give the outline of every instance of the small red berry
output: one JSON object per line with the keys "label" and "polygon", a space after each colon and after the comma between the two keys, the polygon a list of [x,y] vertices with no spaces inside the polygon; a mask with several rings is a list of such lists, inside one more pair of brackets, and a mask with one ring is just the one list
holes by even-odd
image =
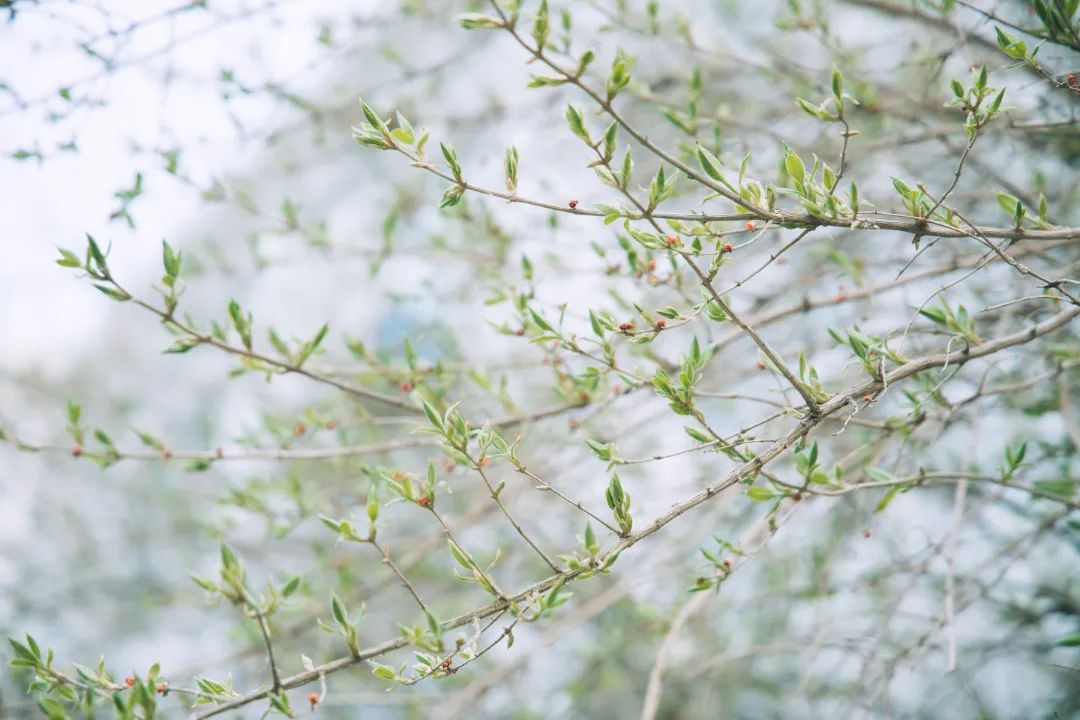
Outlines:
{"label": "small red berry", "polygon": [[403,392],[410,392],[413,390],[413,386],[410,382],[404,381],[399,384],[399,389]]}
{"label": "small red berry", "polygon": [[303,423],[299,422],[294,425],[293,430],[293,434],[298,437],[304,435],[306,431],[306,427]]}
{"label": "small red berry", "polygon": [[72,450],[72,457],[79,457],[83,454],[84,450],[83,446],[80,444],[76,444]]}
{"label": "small red berry", "polygon": [[319,695],[315,692],[311,692],[308,696],[308,701],[311,707],[313,708],[318,704],[319,700]]}
{"label": "small red berry", "polygon": [[670,235],[665,238],[665,242],[670,246],[675,246],[678,242],[678,238],[674,236]]}
{"label": "small red berry", "polygon": [[733,568],[734,563],[731,558],[723,558],[722,564],[725,569],[729,571]]}
{"label": "small red berry", "polygon": [[762,361],[758,361],[756,364],[757,368],[763,371],[766,367],[765,363]]}
{"label": "small red berry", "polygon": [[656,324],[657,328],[664,328],[666,325],[666,320],[663,318],[661,318],[657,320]]}
{"label": "small red berry", "polygon": [[130,676],[129,676],[124,679],[125,686],[126,685],[129,687],[134,686],[135,682],[134,678]]}
{"label": "small red berry", "polygon": [[165,695],[167,690],[167,685],[164,681],[156,685],[156,691],[158,694]]}
{"label": "small red berry", "polygon": [[864,395],[863,399],[865,403],[870,403],[872,400],[872,396],[870,395]]}
{"label": "small red berry", "polygon": [[423,496],[418,499],[418,504],[426,507],[430,505],[430,498],[427,496]]}
{"label": "small red berry", "polygon": [[753,231],[756,227],[754,222],[753,221],[749,221],[745,223],[746,230],[751,231]]}
{"label": "small red berry", "polygon": [[733,252],[733,244],[729,242],[728,242],[723,245],[723,252],[729,253]]}
{"label": "small red berry", "polygon": [[1071,74],[1066,77],[1066,83],[1070,88],[1075,89],[1080,88],[1080,82],[1076,75]]}
{"label": "small red berry", "polygon": [[576,199],[573,199],[569,200],[568,205],[570,209],[576,209],[578,204],[578,200]]}
{"label": "small red berry", "polygon": [[650,272],[655,271],[656,267],[656,261],[654,260],[650,260],[648,264],[648,269]]}
{"label": "small red berry", "polygon": [[632,322],[625,322],[618,325],[618,329],[624,332],[627,332],[633,329],[634,325]]}

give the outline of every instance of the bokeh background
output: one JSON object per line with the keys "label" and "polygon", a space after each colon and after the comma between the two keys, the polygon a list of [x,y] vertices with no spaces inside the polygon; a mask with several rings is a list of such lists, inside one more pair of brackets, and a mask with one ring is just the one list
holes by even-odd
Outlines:
{"label": "bokeh background", "polygon": [[[309,337],[326,320],[332,328],[321,368],[369,366],[345,341],[400,369],[407,335],[423,361],[482,368],[496,385],[507,377],[506,402],[461,374],[444,382],[477,419],[557,404],[544,354],[500,328],[513,314],[486,301],[508,286],[533,287],[541,307],[581,318],[590,306],[619,312],[623,298],[662,307],[673,296],[608,267],[622,259],[609,227],[484,198],[448,212],[437,209],[442,183],[351,140],[359,96],[385,114],[397,110],[456,146],[471,179],[500,188],[504,146],[520,149],[522,194],[589,205],[611,201],[562,119],[568,92],[527,89],[526,58],[502,33],[464,32],[454,18],[476,2],[50,2],[16,2],[0,31],[0,428],[44,453],[0,443],[0,632],[32,634],[62,661],[94,665],[102,653],[118,677],[159,661],[171,682],[185,686],[196,673],[255,688],[267,674],[255,628],[230,607],[208,604],[187,573],[215,574],[218,542],[226,538],[258,577],[305,575],[303,590],[279,621],[284,666],[296,673],[302,652],[318,661],[342,654],[341,642],[314,627],[332,589],[366,611],[363,645],[379,642],[417,618],[370,549],[337,545],[316,515],[345,517],[371,487],[363,467],[423,469],[428,449],[316,462],[234,461],[196,471],[181,461],[124,461],[105,469],[67,452],[65,402],[79,402],[87,425],[105,429],[119,446],[139,451],[138,431],[153,432],[175,448],[324,447],[409,435],[409,420],[367,411],[300,377],[227,376],[234,362],[209,348],[165,356],[170,337],[147,312],[109,301],[55,262],[58,246],[80,250],[87,232],[110,247],[113,272],[143,296],[159,278],[162,237],[184,253],[185,309],[198,318],[223,318],[231,296],[286,337]],[[660,717],[1066,717],[1080,709],[1077,655],[1053,643],[1076,629],[1077,526],[1052,502],[973,488],[960,525],[951,487],[902,494],[884,514],[873,512],[881,494],[828,499],[800,510],[756,560],[698,608],[671,648]],[[595,47],[605,67],[618,47],[637,56],[632,116],[673,147],[687,139],[649,102],[665,95],[682,101],[691,68],[703,69],[706,138],[722,145],[729,166],[752,150],[758,173],[774,174],[782,139],[805,154],[836,155],[837,135],[799,112],[792,99],[821,96],[833,63],[840,64],[864,105],[849,169],[864,195],[890,207],[892,174],[945,187],[965,141],[959,122],[940,107],[949,80],[986,59],[1009,92],[1013,123],[1051,123],[1051,130],[992,134],[977,151],[955,201],[1003,225],[992,191],[1010,192],[1035,208],[1040,190],[1050,198],[1060,224],[1080,224],[1076,105],[994,52],[992,30],[978,14],[959,10],[934,30],[905,12],[933,14],[923,3],[664,2],[654,29],[645,2],[572,2],[574,48]],[[657,652],[716,536],[736,541],[760,516],[760,507],[731,496],[635,549],[627,567],[580,589],[555,619],[519,629],[514,649],[499,649],[460,676],[390,693],[363,668],[336,675],[319,713],[331,717],[636,717]],[[1038,479],[1072,481],[1078,464],[1053,384],[899,439],[884,452],[892,466],[1000,466],[1003,445],[1029,440],[1047,469]],[[607,477],[583,441],[616,439],[624,457],[641,457],[687,445],[681,428],[657,398],[634,396],[524,426],[526,462],[559,486],[600,506]],[[755,279],[740,301],[747,308],[849,290],[894,275],[913,255],[908,237],[833,233]],[[931,276],[883,298],[831,309],[771,332],[813,349],[818,366],[856,377],[825,331],[857,322],[894,329],[949,278]],[[447,580],[452,564],[437,534],[399,507],[391,542],[446,617],[480,604],[482,592]],[[691,454],[621,470],[642,523],[699,488],[727,462]],[[470,541],[493,548],[501,534],[472,479],[455,470],[448,507]],[[732,345],[709,375],[713,391],[778,393],[746,343]],[[541,538],[569,549],[583,526],[550,498],[523,493],[513,501]],[[946,672],[940,622],[948,542],[962,579],[958,671]],[[949,296],[977,308],[1034,292],[1006,268],[992,266]],[[0,672],[0,717],[35,716],[20,676]],[[757,420],[761,409],[717,398],[708,411],[731,430]],[[542,576],[542,568],[515,547],[502,563],[515,588]],[[913,265],[915,271],[969,256],[975,249],[943,242]],[[834,460],[856,452],[876,436],[856,426],[828,446]],[[995,378],[1017,378],[1042,357],[1002,361]],[[1048,46],[1044,60],[1065,70],[1078,56]],[[1077,262],[1067,246],[1040,259],[1053,268]],[[659,358],[677,359],[685,342],[654,347]],[[753,256],[732,263],[733,278],[755,268]],[[634,366],[649,375],[654,358],[635,354]],[[182,718],[187,711],[174,697],[163,714]],[[521,272],[523,255],[535,266],[532,283]],[[1022,13],[1024,3],[1001,2],[1002,12]],[[1074,352],[1074,331],[1054,340]]]}

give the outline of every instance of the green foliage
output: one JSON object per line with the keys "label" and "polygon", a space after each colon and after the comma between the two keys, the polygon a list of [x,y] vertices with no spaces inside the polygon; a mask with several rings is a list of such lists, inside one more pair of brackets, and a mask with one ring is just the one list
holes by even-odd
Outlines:
{"label": "green foliage", "polygon": [[[154,718],[182,711],[297,716],[325,702],[462,676],[467,684],[498,668],[507,687],[469,706],[474,715],[536,712],[514,631],[531,622],[553,661],[584,669],[557,687],[574,717],[696,714],[701,687],[763,714],[819,713],[880,684],[898,715],[926,715],[923,690],[942,678],[917,650],[940,635],[950,663],[948,713],[973,713],[983,680],[962,674],[973,657],[996,651],[997,633],[943,633],[971,606],[1009,632],[1010,662],[1042,668],[1049,653],[1076,646],[1062,565],[1078,499],[1075,409],[1080,351],[1076,341],[1077,190],[1069,180],[1075,82],[1059,53],[1080,49],[1075,0],[1037,0],[1025,19],[951,2],[857,9],[898,26],[869,54],[848,36],[857,10],[823,3],[740,4],[598,3],[496,2],[451,9],[408,2],[374,46],[347,24],[321,18],[307,41],[356,60],[333,84],[364,93],[342,138],[342,114],[312,85],[253,76],[243,63],[215,65],[212,91],[246,143],[252,108],[265,109],[270,135],[248,184],[166,126],[103,191],[110,236],[86,234],[85,247],[58,248],[57,265],[103,294],[116,318],[147,317],[169,335],[163,361],[196,368],[217,353],[231,358],[232,393],[165,372],[158,387],[137,386],[122,357],[98,373],[82,355],[58,396],[77,395],[50,418],[61,441],[28,439],[47,372],[21,374],[0,437],[3,449],[110,469],[100,486],[28,507],[34,544],[67,543],[63,557],[81,557],[97,535],[59,526],[78,516],[75,496],[109,504],[110,567],[153,574],[155,584],[109,642],[129,642],[159,602],[177,611],[195,595],[223,606],[199,633],[237,625],[259,662],[229,664],[216,681],[198,673],[172,686],[157,664],[124,677],[75,664],[70,672],[30,635],[8,639],[15,676],[44,717]],[[179,227],[159,246],[140,235],[164,188],[190,193],[214,213],[196,234]],[[28,125],[9,154],[32,172],[48,172],[56,153],[78,153],[86,138],[57,142]],[[64,129],[102,103],[79,81],[48,92],[44,121]],[[410,44],[432,43],[435,26],[465,37],[467,51],[426,67]],[[183,528],[194,584],[177,589],[162,543]],[[101,37],[78,47],[104,77],[150,61],[103,53]],[[860,681],[820,669],[820,628],[838,625],[852,637],[827,647]],[[907,597],[947,599],[946,622],[909,613]],[[422,709],[459,698],[455,683],[409,695]],[[723,613],[703,594],[674,610],[670,588],[722,593]],[[1045,673],[1052,691],[1030,713],[1057,713],[1063,680]],[[898,697],[878,669],[907,673],[917,691]],[[144,283],[129,264],[147,246],[158,270]],[[643,714],[641,687],[661,678],[663,703]],[[210,16],[206,3],[193,3],[168,21]],[[530,74],[486,72],[516,57]],[[525,102],[501,86],[508,80],[536,89]],[[3,85],[23,113],[40,104]],[[690,564],[687,552],[716,532],[715,542]],[[439,129],[439,151],[430,153],[424,121]],[[316,293],[327,302],[316,311],[293,306]],[[768,647],[813,649],[766,660]],[[298,142],[278,114],[313,137]],[[1015,562],[1026,563],[1025,579],[1004,575]],[[1008,584],[1008,603],[985,592]],[[726,582],[748,564],[745,586]],[[100,397],[123,386],[123,403]]]}

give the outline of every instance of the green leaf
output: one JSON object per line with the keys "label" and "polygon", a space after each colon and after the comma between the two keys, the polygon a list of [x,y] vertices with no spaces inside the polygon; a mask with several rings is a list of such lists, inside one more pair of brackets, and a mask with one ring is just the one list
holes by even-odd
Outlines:
{"label": "green leaf", "polygon": [[689,426],[684,426],[684,430],[689,437],[700,443],[711,443],[714,439],[706,433],[696,428]]}
{"label": "green leaf", "polygon": [[991,103],[988,111],[992,114],[996,114],[999,110],[1002,103],[1006,88],[1002,88],[996,95],[994,99]]}
{"label": "green leaf", "polygon": [[542,51],[546,45],[549,32],[549,26],[548,7],[547,0],[542,0],[535,16],[532,31],[532,35],[538,49]]}
{"label": "green leaf", "polygon": [[279,712],[290,718],[295,717],[295,714],[289,705],[288,698],[284,692],[279,692],[270,696],[270,702],[272,707]]}
{"label": "green leaf", "polygon": [[367,122],[373,127],[377,129],[385,129],[385,123],[369,105],[360,98],[358,101]]}
{"label": "green leaf", "polygon": [[585,126],[583,116],[580,110],[568,103],[565,115],[569,126],[573,134],[582,140],[587,143],[592,143],[588,131]]}
{"label": "green leaf", "polygon": [[167,276],[175,279],[179,274],[181,263],[181,257],[179,253],[176,253],[166,240],[162,240],[163,258],[163,264]]}
{"label": "green leaf", "polygon": [[518,168],[519,156],[517,148],[512,146],[506,150],[504,166],[505,176],[505,182],[507,191],[512,194],[516,192],[518,180]]}
{"label": "green leaf", "polygon": [[697,148],[697,155],[699,163],[708,176],[715,180],[724,181],[722,165],[719,159],[704,147],[699,145]]}
{"label": "green leaf", "polygon": [[190,574],[190,577],[199,587],[208,592],[216,592],[218,588],[217,584],[206,578],[192,574]]}
{"label": "green leaf", "polygon": [[747,496],[752,500],[758,502],[768,501],[777,497],[777,495],[772,489],[759,486],[754,486],[747,489]]}
{"label": "green leaf", "polygon": [[189,337],[187,338],[181,338],[175,341],[170,347],[166,348],[163,352],[169,354],[183,354],[202,343],[198,338]]}
{"label": "green leaf", "polygon": [[441,627],[436,617],[429,611],[425,611],[425,618],[429,632],[437,638],[441,636]]}
{"label": "green leaf", "polygon": [[606,129],[603,136],[603,155],[605,159],[610,161],[614,154],[616,147],[618,124],[614,120]]}
{"label": "green leaf", "polygon": [[[820,119],[828,119],[828,114],[823,112],[820,108],[814,105],[810,102],[802,98],[796,98],[796,103],[803,112],[813,117]],[[824,113],[825,117],[822,117]]]}
{"label": "green leaf", "polygon": [[131,296],[124,291],[102,284],[94,284],[94,287],[111,299],[120,302],[130,301]]}
{"label": "green leaf", "polygon": [[45,716],[50,720],[68,720],[68,715],[63,705],[55,699],[48,697],[39,697],[37,700],[38,707]]}
{"label": "green leaf", "polygon": [[372,663],[372,674],[376,677],[386,680],[392,680],[396,679],[398,675],[394,668],[390,666],[378,663]]}
{"label": "green leaf", "polygon": [[623,53],[619,52],[613,61],[610,73],[605,88],[609,99],[614,98],[617,93],[629,83],[631,79],[630,70],[630,60]]}
{"label": "green leaf", "polygon": [[545,76],[533,75],[527,87],[531,88],[559,86],[566,83],[568,81],[563,78],[551,76]]}
{"label": "green leaf", "polygon": [[448,539],[447,542],[452,555],[456,562],[465,569],[470,570],[474,568],[463,551],[456,543]]}
{"label": "green leaf", "polygon": [[93,237],[87,234],[88,252],[89,258],[93,260],[96,270],[102,274],[107,274],[107,265],[105,255],[100,249],[97,243]]}
{"label": "green leaf", "polygon": [[460,185],[456,185],[444,191],[439,207],[443,209],[455,206],[460,203],[465,191],[464,187]]}
{"label": "green leaf", "polygon": [[348,620],[347,612],[344,606],[335,594],[332,593],[331,598],[331,605],[332,615],[334,619],[343,630],[347,629],[351,626]]}
{"label": "green leaf", "polygon": [[82,410],[81,405],[70,400],[68,400],[66,405],[68,420],[71,425],[76,426],[80,422]]}
{"label": "green leaf", "polygon": [[294,576],[281,588],[281,594],[285,597],[291,596],[299,587],[301,580],[301,576]]}
{"label": "green leaf", "polygon": [[239,561],[233,550],[225,543],[220,543],[220,556],[223,570],[231,570],[238,569],[240,565]]}
{"label": "green leaf", "polygon": [[462,179],[462,170],[457,158],[456,152],[452,146],[440,142],[440,148],[445,159],[451,170],[453,177],[460,183]]}
{"label": "green leaf", "polygon": [[466,13],[458,16],[458,20],[461,27],[467,30],[480,29],[490,29],[503,27],[503,23],[496,18],[477,13]]}
{"label": "green leaf", "polygon": [[609,489],[612,501],[614,502],[615,506],[621,505],[624,494],[620,479],[617,474],[612,474],[612,475],[609,485]]}
{"label": "green leaf", "polygon": [[879,513],[885,510],[901,489],[902,485],[896,485],[889,488],[885,494],[875,507],[875,513]]}
{"label": "green leaf", "polygon": [[896,177],[892,177],[892,183],[894,187],[901,196],[901,197],[906,198],[910,196],[914,191],[902,180]]}
{"label": "green leaf", "polygon": [[935,308],[921,308],[918,312],[925,317],[938,324],[945,325],[948,323],[948,319],[946,315],[942,310]]}
{"label": "green leaf", "polygon": [[1063,498],[1070,498],[1075,497],[1080,481],[1072,479],[1065,478],[1057,480],[1044,480],[1035,482],[1034,487],[1043,492]]}
{"label": "green leaf", "polygon": [[575,77],[579,78],[583,76],[589,66],[595,58],[595,52],[591,49],[587,50],[580,56],[577,69],[575,73]]}
{"label": "green leaf", "polygon": [[1003,211],[1011,217],[1016,213],[1018,206],[1021,206],[1021,202],[1016,196],[1001,192],[997,192],[996,197],[998,202]]}
{"label": "green leaf", "polygon": [[590,439],[586,439],[586,443],[598,458],[605,461],[609,461],[612,459],[614,447],[611,443],[603,443]]}
{"label": "green leaf", "polygon": [[590,309],[588,313],[591,328],[594,334],[600,338],[604,338],[604,331],[596,314]]}
{"label": "green leaf", "polygon": [[553,333],[558,332],[539,313],[529,308],[529,316],[535,324],[543,330]]}
{"label": "green leaf", "polygon": [[62,248],[57,248],[61,254],[61,258],[55,261],[57,264],[63,267],[76,268],[83,268],[83,263],[75,253],[69,250]]}
{"label": "green leaf", "polygon": [[630,149],[627,147],[624,157],[621,168],[620,176],[619,180],[622,188],[628,188],[630,184],[632,175],[633,163]]}
{"label": "green leaf", "polygon": [[9,636],[8,640],[16,654],[19,657],[32,662],[36,665],[39,659],[39,657],[32,652],[28,646]]}
{"label": "green leaf", "polygon": [[793,151],[788,147],[784,146],[785,156],[785,168],[787,172],[798,185],[804,184],[806,172],[804,164],[801,158]]}

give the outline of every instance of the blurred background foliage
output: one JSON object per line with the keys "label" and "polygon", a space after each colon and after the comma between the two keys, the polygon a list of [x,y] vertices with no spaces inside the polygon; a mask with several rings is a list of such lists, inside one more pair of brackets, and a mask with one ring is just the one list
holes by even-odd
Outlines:
{"label": "blurred background foliage", "polygon": [[[487,7],[479,2],[145,2],[88,4],[10,1],[0,35],[0,178],[4,224],[0,293],[0,484],[0,630],[54,647],[59,662],[94,666],[101,653],[117,678],[160,664],[170,683],[190,687],[192,675],[231,680],[241,693],[266,682],[268,668],[257,626],[223,603],[207,604],[188,572],[214,577],[225,539],[258,581],[303,576],[299,590],[274,618],[276,654],[287,675],[344,653],[341,638],[318,630],[331,590],[357,611],[365,648],[424,620],[371,547],[339,542],[317,517],[359,517],[383,470],[422,474],[430,457],[446,485],[438,501],[465,544],[488,560],[500,546],[499,582],[515,590],[545,576],[546,567],[520,547],[471,473],[446,465],[413,431],[418,419],[289,374],[268,378],[209,348],[163,355],[172,340],[153,315],[110,301],[54,263],[57,246],[80,250],[85,232],[110,248],[110,267],[141,298],[159,281],[162,237],[183,253],[183,312],[224,323],[230,297],[254,314],[258,345],[271,325],[282,338],[309,339],[325,321],[332,328],[314,367],[405,400],[459,401],[474,420],[537,415],[514,425],[528,469],[600,511],[609,475],[585,441],[615,442],[621,457],[646,459],[688,446],[682,422],[650,391],[624,393],[626,380],[605,373],[575,409],[585,362],[525,338],[511,298],[523,292],[536,310],[586,327],[589,308],[634,320],[635,308],[687,307],[698,291],[659,254],[619,246],[619,226],[467,194],[457,207],[439,210],[445,183],[353,141],[360,97],[385,116],[396,110],[456,148],[471,181],[502,189],[504,147],[519,149],[521,195],[589,207],[617,200],[595,177],[563,116],[573,90],[525,87],[536,68],[504,32],[465,32],[454,18]],[[953,485],[920,487],[889,498],[878,489],[805,501],[762,551],[714,592],[687,593],[717,571],[699,551],[726,558],[770,506],[727,493],[629,551],[609,574],[574,586],[571,601],[457,675],[391,692],[363,667],[334,674],[316,712],[329,717],[624,717],[638,715],[661,647],[667,654],[657,717],[1069,717],[1079,711],[1076,517],[1078,344],[1072,328],[949,378],[947,390],[911,381],[848,426],[825,425],[817,435],[823,464],[855,474],[878,467],[899,478],[946,467],[991,475],[1026,441],[1024,481],[1068,502],[973,482],[959,502]],[[622,108],[653,141],[687,158],[703,142],[732,169],[750,152],[754,176],[784,182],[782,143],[833,162],[842,147],[837,127],[806,116],[794,98],[824,99],[834,65],[858,101],[845,174],[879,210],[899,208],[891,176],[943,191],[967,142],[948,84],[985,62],[1009,110],[981,136],[951,202],[973,218],[1009,227],[995,193],[1008,193],[1034,210],[1044,194],[1055,226],[1080,225],[1080,135],[1067,74],[1080,69],[1076,45],[1048,42],[1038,55],[1044,74],[1003,54],[985,10],[1035,28],[1030,2],[948,3],[872,0],[785,2],[589,0],[552,4],[553,46],[572,55],[593,47],[601,77],[618,48],[636,59]],[[755,317],[813,297],[816,312],[783,316],[766,333],[791,362],[802,349],[833,388],[848,387],[861,370],[829,327],[896,337],[939,288],[950,307],[967,306],[984,338],[1013,331],[1048,308],[1006,302],[1040,293],[1036,283],[998,262],[965,276],[981,252],[975,243],[836,229],[820,231],[738,291],[736,305]],[[764,407],[731,394],[788,400],[752,345],[701,317],[647,345],[621,347],[627,367],[646,375],[685,356],[691,336],[720,344],[702,383],[701,407],[729,433],[760,420]],[[441,619],[486,603],[480,588],[452,580],[453,561],[433,523],[402,502],[383,506],[384,542]],[[733,466],[719,453],[694,453],[618,468],[640,527]],[[583,518],[505,467],[510,504],[544,546],[566,553],[582,544]],[[69,400],[124,453],[146,454],[99,467],[93,439],[79,458],[65,429]],[[796,231],[772,229],[720,269],[723,286],[750,273]],[[1019,247],[1027,264],[1068,276],[1080,260],[1072,239]],[[23,671],[0,674],[0,717],[37,716]],[[403,448],[301,460],[243,456],[360,446],[400,437]],[[946,338],[923,318],[910,331],[914,348],[940,348]],[[847,303],[847,296],[895,279],[908,262],[910,282]],[[185,717],[186,699],[174,694],[160,702],[162,717]],[[686,188],[670,205],[693,210],[699,198]],[[644,186],[657,164],[636,153]],[[170,454],[140,440],[139,432],[160,437]],[[951,673],[946,658],[950,633],[959,656]],[[945,622],[945,595],[955,600],[955,618]],[[262,717],[265,701],[235,715]],[[305,712],[307,689],[291,693]]]}

